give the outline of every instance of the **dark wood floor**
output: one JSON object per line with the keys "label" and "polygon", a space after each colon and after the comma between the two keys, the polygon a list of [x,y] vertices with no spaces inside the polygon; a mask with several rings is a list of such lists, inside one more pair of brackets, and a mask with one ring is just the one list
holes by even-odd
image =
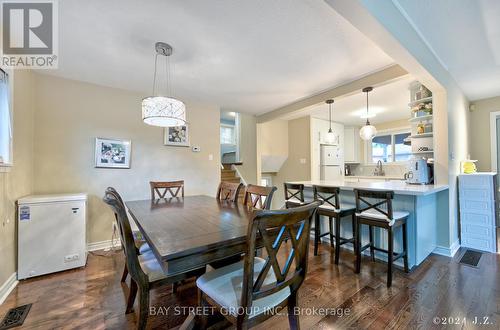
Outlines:
{"label": "dark wood floor", "polygon": [[[364,260],[361,275],[353,274],[353,256],[347,249],[341,253],[341,265],[333,265],[330,249],[323,243],[319,256],[315,257],[311,253],[307,278],[300,291],[299,303],[303,307],[314,308],[349,309],[349,315],[300,315],[301,329],[343,329],[347,328],[370,329],[446,328],[453,329],[483,328],[500,329],[500,255],[484,254],[477,269],[457,263],[461,250],[454,259],[432,255],[419,267],[408,275],[396,270],[392,288],[385,287],[385,265]],[[18,286],[0,307],[0,318],[12,307],[29,303],[34,304],[22,328],[26,329],[135,329],[135,313],[125,315],[125,296],[129,288],[119,282],[124,260],[122,251],[106,253],[90,254],[86,268],[75,270],[23,281]],[[157,307],[171,307],[167,315],[151,317],[147,327],[165,329],[177,327],[184,320],[185,315],[177,315],[174,306],[195,306],[197,293],[194,283],[188,283],[174,296],[170,288],[153,291],[151,305]],[[272,318],[257,328],[264,329],[288,329],[286,314]],[[434,318],[448,318],[459,325],[435,325]],[[475,316],[481,321],[487,316],[491,325],[481,327],[473,324]],[[311,314],[311,309],[303,313]]]}

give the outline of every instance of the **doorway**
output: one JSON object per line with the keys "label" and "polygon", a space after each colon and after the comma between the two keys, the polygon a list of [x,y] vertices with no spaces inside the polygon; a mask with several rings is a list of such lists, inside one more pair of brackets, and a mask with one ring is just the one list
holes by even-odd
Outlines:
{"label": "doorway", "polygon": [[220,116],[220,132],[221,164],[234,164],[239,163],[240,159],[240,117],[237,112],[227,111],[221,111]]}

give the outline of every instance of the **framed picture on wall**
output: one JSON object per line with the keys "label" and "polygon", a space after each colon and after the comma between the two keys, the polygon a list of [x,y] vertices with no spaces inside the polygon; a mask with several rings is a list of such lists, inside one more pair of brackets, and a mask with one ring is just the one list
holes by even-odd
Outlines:
{"label": "framed picture on wall", "polygon": [[130,140],[109,139],[103,138],[95,138],[95,167],[102,168],[130,168],[131,144]]}
{"label": "framed picture on wall", "polygon": [[188,126],[177,126],[175,127],[166,127],[164,130],[164,145],[171,146],[179,146],[188,147],[190,146],[189,139],[189,133]]}

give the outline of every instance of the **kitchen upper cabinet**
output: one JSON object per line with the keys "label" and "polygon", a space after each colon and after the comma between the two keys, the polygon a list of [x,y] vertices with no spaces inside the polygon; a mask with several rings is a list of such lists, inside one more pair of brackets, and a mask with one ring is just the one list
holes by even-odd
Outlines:
{"label": "kitchen upper cabinet", "polygon": [[344,163],[360,163],[360,158],[361,140],[359,136],[359,128],[353,127],[344,127]]}

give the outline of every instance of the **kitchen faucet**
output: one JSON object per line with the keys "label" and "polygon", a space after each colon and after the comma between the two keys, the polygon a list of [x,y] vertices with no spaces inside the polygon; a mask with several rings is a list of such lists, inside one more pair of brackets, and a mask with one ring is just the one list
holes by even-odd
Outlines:
{"label": "kitchen faucet", "polygon": [[383,176],[385,175],[382,165],[382,161],[380,160],[378,160],[376,168],[374,170],[374,176]]}

